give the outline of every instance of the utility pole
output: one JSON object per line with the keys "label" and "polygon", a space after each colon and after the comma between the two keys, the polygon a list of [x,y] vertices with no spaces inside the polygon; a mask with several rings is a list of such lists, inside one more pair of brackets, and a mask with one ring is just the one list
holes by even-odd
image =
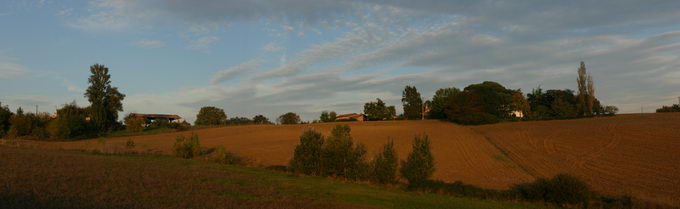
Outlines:
{"label": "utility pole", "polygon": [[36,105],[36,109],[35,114],[38,115],[38,105]]}

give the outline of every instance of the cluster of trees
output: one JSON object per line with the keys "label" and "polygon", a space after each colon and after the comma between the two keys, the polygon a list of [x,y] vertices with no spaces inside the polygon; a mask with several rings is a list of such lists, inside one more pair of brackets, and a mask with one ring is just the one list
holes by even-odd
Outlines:
{"label": "cluster of trees", "polygon": [[337,125],[332,131],[330,136],[325,137],[320,133],[313,130],[306,130],[300,137],[300,144],[296,146],[293,157],[289,163],[290,169],[294,172],[310,175],[333,176],[357,180],[370,180],[379,183],[397,183],[397,171],[412,184],[423,182],[431,177],[434,172],[434,159],[430,150],[430,143],[427,136],[416,137],[413,146],[413,150],[409,155],[406,161],[401,161],[401,169],[399,170],[398,157],[392,141],[385,144],[382,151],[376,154],[370,163],[366,157],[366,149],[363,144],[354,142],[350,134],[351,130],[348,125]]}
{"label": "cluster of trees", "polygon": [[[534,120],[561,119],[615,114],[619,109],[613,106],[602,106],[595,96],[595,90],[592,76],[586,72],[585,65],[582,61],[578,71],[577,83],[578,87],[578,94],[571,90],[550,90],[544,91],[540,87],[534,90],[525,97],[521,90],[508,89],[500,84],[490,81],[469,85],[462,90],[453,87],[438,89],[432,99],[423,103],[422,111],[429,119],[444,119],[463,124],[481,124],[494,123],[506,120]],[[414,87],[407,86],[404,91],[402,101],[409,101],[404,103],[405,118],[412,118],[418,116],[417,108],[405,106],[419,106],[419,94]],[[407,111],[413,112],[407,114]]]}
{"label": "cluster of trees", "polygon": [[658,113],[669,112],[680,112],[680,104],[674,104],[670,106],[663,106],[655,111]]}
{"label": "cluster of trees", "polygon": [[388,120],[395,119],[396,117],[396,111],[395,106],[388,106],[379,98],[377,98],[375,102],[371,102],[365,103],[364,108],[364,113],[367,117],[368,120]]}
{"label": "cluster of trees", "polygon": [[261,124],[272,124],[267,117],[261,115],[257,115],[252,118],[240,117],[236,117],[228,118],[226,114],[223,109],[212,106],[205,106],[200,109],[196,117],[195,126],[210,126],[233,125],[238,125]]}
{"label": "cluster of trees", "polygon": [[52,116],[47,113],[26,113],[19,107],[15,113],[10,112],[7,106],[0,108],[0,136],[17,137],[30,137],[36,139],[72,139],[96,136],[102,135],[123,128],[122,124],[118,120],[118,112],[123,111],[122,100],[126,97],[116,87],[112,87],[110,78],[109,69],[103,65],[95,64],[90,67],[91,74],[88,80],[90,85],[84,95],[91,104],[87,107],[79,107],[75,102],[64,105],[56,111],[56,115]]}

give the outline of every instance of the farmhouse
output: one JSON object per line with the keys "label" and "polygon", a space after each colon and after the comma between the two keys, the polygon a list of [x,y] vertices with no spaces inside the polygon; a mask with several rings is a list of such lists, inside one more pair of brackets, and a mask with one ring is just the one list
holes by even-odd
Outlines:
{"label": "farmhouse", "polygon": [[147,124],[158,120],[172,122],[181,122],[182,117],[178,115],[158,114],[146,114],[136,113],[132,113],[131,112],[130,117],[137,118],[141,118],[145,120]]}
{"label": "farmhouse", "polygon": [[362,114],[355,113],[352,113],[348,114],[339,115],[336,117],[336,121],[365,121],[366,119],[366,115]]}

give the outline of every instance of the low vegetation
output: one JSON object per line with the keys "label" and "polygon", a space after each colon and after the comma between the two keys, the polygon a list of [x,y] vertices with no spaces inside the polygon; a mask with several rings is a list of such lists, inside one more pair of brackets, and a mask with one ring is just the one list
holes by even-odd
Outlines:
{"label": "low vegetation", "polygon": [[0,207],[9,209],[30,208],[40,209],[83,208],[99,209],[108,208],[152,209],[199,208],[203,209],[218,208],[320,208],[324,209],[347,208],[384,208],[405,209],[409,208],[466,209],[548,209],[556,207],[540,204],[481,200],[443,195],[407,192],[397,189],[379,186],[336,181],[311,176],[294,176],[284,173],[254,168],[239,167],[194,160],[185,160],[167,156],[149,155],[114,155],[67,151],[12,148],[0,146],[0,196]]}
{"label": "low vegetation", "polygon": [[176,141],[173,147],[173,149],[175,156],[182,158],[189,159],[197,157],[201,155],[201,149],[198,135],[192,133],[190,137],[180,136],[176,138]]}

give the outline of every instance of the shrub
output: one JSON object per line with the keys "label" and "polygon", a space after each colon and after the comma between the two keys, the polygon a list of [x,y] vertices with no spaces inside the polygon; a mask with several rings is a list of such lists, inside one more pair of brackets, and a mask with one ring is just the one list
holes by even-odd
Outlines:
{"label": "shrub", "polygon": [[673,104],[675,105],[667,106],[663,106],[655,111],[658,113],[665,112],[680,112],[680,104]]}
{"label": "shrub", "polygon": [[324,175],[337,176],[353,179],[362,179],[366,177],[368,166],[365,157],[366,150],[363,144],[354,144],[353,140],[350,134],[351,128],[347,125],[337,125],[332,131],[332,133],[325,143],[322,149],[322,171]]}
{"label": "shrub", "polygon": [[321,168],[321,164],[322,150],[324,143],[324,138],[320,133],[313,130],[306,130],[300,137],[300,144],[296,146],[293,157],[289,163],[292,171],[307,174],[320,174]]}
{"label": "shrub", "polygon": [[226,150],[223,146],[219,146],[211,153],[210,154],[209,158],[211,161],[223,164],[234,165],[247,165],[247,159],[243,157],[237,155],[233,153]]}
{"label": "shrub", "polygon": [[546,201],[549,202],[555,203],[559,205],[568,204],[575,204],[584,203],[588,201],[590,193],[588,185],[584,182],[576,177],[568,174],[560,174],[550,179],[549,185],[550,186],[546,195]]}
{"label": "shrub", "polygon": [[394,148],[394,143],[391,139],[383,148],[383,151],[375,156],[372,163],[372,177],[375,182],[382,183],[393,183],[397,181],[396,176],[397,169],[398,165],[398,159],[397,154]]}
{"label": "shrub", "polygon": [[125,122],[126,128],[128,131],[129,132],[140,132],[144,130],[146,122],[145,121],[143,118],[127,117],[126,116]]}
{"label": "shrub", "polygon": [[618,107],[614,106],[605,106],[603,112],[603,114],[608,115],[614,115],[619,111]]}
{"label": "shrub", "polygon": [[587,204],[590,198],[591,193],[587,184],[576,177],[568,174],[559,174],[550,179],[540,178],[531,183],[527,184],[517,185],[513,189],[518,195],[524,199],[534,201],[541,201],[553,203],[558,205],[571,204]]}
{"label": "shrub", "polygon": [[176,141],[173,147],[174,152],[175,156],[182,158],[188,159],[192,158],[197,157],[199,156],[201,151],[200,146],[199,137],[195,134],[192,133],[191,137],[180,136],[176,138]]}
{"label": "shrub", "polygon": [[435,170],[435,162],[431,152],[429,139],[427,135],[423,135],[421,136],[416,136],[413,145],[413,150],[408,156],[406,161],[402,163],[401,173],[404,178],[406,178],[411,186],[414,186],[424,182],[431,177]]}

